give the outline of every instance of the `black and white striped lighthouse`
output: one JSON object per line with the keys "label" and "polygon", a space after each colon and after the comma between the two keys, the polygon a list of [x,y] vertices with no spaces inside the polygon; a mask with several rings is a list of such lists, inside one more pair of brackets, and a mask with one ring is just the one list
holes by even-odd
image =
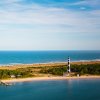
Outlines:
{"label": "black and white striped lighthouse", "polygon": [[70,57],[68,57],[68,70],[67,70],[69,74],[71,72],[70,65]]}

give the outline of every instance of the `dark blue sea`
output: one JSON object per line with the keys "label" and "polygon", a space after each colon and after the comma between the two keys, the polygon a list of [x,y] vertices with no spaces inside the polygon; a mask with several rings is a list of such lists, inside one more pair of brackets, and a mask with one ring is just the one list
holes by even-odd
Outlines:
{"label": "dark blue sea", "polygon": [[0,100],[100,100],[100,79],[70,79],[68,80],[53,80],[40,81],[28,82],[24,82],[16,83],[11,86],[5,87],[7,86],[0,86]]}
{"label": "dark blue sea", "polygon": [[25,64],[40,63],[44,63],[59,62],[66,62],[68,57],[69,55],[70,57],[72,62],[73,61],[83,61],[88,60],[86,61],[91,60],[100,60],[100,51],[0,51],[0,65],[4,65],[17,64]]}

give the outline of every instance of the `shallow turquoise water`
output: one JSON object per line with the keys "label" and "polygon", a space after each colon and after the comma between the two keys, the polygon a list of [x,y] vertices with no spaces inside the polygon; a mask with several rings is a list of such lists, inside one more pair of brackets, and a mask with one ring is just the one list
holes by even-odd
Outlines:
{"label": "shallow turquoise water", "polygon": [[56,80],[50,81],[52,80],[44,81],[27,82],[25,82],[15,83],[14,85],[6,87],[4,86],[0,86],[0,100],[100,100],[100,79],[74,79],[76,80],[72,79],[74,80]]}

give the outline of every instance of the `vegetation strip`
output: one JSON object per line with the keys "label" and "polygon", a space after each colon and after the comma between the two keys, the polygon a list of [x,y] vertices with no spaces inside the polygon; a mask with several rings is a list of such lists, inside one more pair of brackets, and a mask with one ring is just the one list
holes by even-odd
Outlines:
{"label": "vegetation strip", "polygon": [[[67,64],[66,67],[63,63],[63,65],[47,66],[30,67],[29,65],[29,68],[27,64],[27,67],[18,68],[14,69],[0,69],[0,79],[5,79],[16,78],[20,78],[35,77],[40,77],[49,76],[47,77],[52,76],[63,76],[63,75],[67,70]],[[77,74],[82,75],[100,75],[100,64],[71,64],[71,72],[72,70],[71,74],[72,76],[76,76]]]}

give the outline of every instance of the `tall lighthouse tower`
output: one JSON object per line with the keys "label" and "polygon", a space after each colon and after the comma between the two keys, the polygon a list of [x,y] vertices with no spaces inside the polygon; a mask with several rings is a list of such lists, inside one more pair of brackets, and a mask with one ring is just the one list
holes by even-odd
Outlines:
{"label": "tall lighthouse tower", "polygon": [[70,65],[70,57],[68,57],[68,70],[67,70],[69,74],[71,72]]}

